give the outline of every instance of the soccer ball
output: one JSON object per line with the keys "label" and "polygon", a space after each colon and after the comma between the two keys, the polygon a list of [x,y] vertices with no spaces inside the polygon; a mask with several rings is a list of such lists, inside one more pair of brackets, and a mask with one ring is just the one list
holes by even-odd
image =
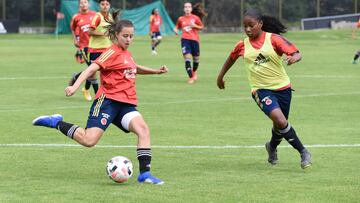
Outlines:
{"label": "soccer ball", "polygon": [[122,183],[128,181],[128,179],[132,176],[133,172],[133,167],[132,163],[128,158],[121,156],[118,156],[114,157],[108,161],[106,169],[106,172],[109,178],[118,183]]}

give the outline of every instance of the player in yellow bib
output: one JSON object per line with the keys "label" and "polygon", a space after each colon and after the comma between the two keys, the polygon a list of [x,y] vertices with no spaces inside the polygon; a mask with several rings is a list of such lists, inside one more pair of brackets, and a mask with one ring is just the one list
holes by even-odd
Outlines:
{"label": "player in yellow bib", "polygon": [[288,121],[292,92],[290,80],[284,69],[282,55],[287,55],[286,61],[287,65],[291,65],[301,60],[301,55],[298,49],[290,42],[279,34],[286,32],[286,27],[279,21],[273,17],[265,16],[255,10],[251,9],[246,12],[243,23],[247,37],[238,43],[225,62],[217,78],[217,84],[220,89],[225,89],[224,76],[241,55],[244,59],[245,63],[253,99],[254,99],[260,108],[273,122],[272,135],[271,140],[265,144],[266,149],[268,153],[268,162],[274,165],[278,163],[277,152],[277,147],[284,137],[300,154],[301,158],[301,167],[304,169],[311,166],[311,155],[308,151],[302,144],[295,131]]}
{"label": "player in yellow bib", "polygon": [[[90,37],[89,42],[88,49],[85,51],[91,63],[97,59],[106,49],[112,45],[112,42],[106,34],[107,29],[111,22],[115,22],[112,20],[118,16],[118,12],[114,12],[113,14],[109,13],[110,8],[111,4],[110,5],[111,0],[99,0],[99,5],[100,11],[94,16],[90,25],[89,33]],[[95,74],[87,79],[90,80],[96,94],[98,87],[98,81]],[[91,102],[92,98],[87,88],[82,89],[85,99]],[[70,80],[69,85],[73,85],[79,76],[80,76],[81,72],[77,74]]]}

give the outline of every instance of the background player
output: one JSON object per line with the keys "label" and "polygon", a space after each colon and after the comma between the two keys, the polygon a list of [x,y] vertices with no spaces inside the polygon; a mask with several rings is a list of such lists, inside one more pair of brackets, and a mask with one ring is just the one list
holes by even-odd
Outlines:
{"label": "background player", "polygon": [[[89,34],[90,36],[88,48],[89,56],[90,63],[97,59],[102,53],[104,51],[112,44],[110,40],[106,35],[106,27],[110,25],[114,18],[117,18],[118,12],[115,12],[111,15],[109,12],[110,6],[110,0],[99,0],[99,4],[100,12],[96,13],[90,24]],[[94,89],[95,95],[98,89],[98,81],[96,78],[96,73],[88,78],[91,82]],[[79,76],[80,76],[81,72],[77,73],[68,84],[72,86]],[[84,91],[84,95],[91,100],[91,97],[89,92]]]}
{"label": "background player", "polygon": [[280,35],[286,32],[286,27],[273,17],[264,16],[256,10],[248,10],[245,14],[244,21],[243,21],[246,34],[248,37],[238,43],[225,62],[218,76],[217,84],[220,89],[225,89],[225,84],[223,77],[241,55],[244,59],[252,92],[252,96],[262,110],[273,122],[272,135],[270,142],[267,142],[265,146],[269,156],[267,161],[274,165],[278,163],[277,152],[277,148],[283,137],[301,154],[301,167],[304,169],[311,166],[311,156],[307,149],[303,146],[294,129],[288,121],[292,92],[290,81],[282,64],[282,54],[287,55],[287,65],[291,65],[301,60],[301,55],[295,46]]}
{"label": "background player", "polygon": [[[204,28],[203,24],[201,20],[198,16],[192,14],[192,4],[188,2],[184,4],[184,11],[185,15],[178,18],[176,25],[174,29],[175,34],[178,34],[180,28],[182,30],[181,43],[182,51],[185,62],[185,68],[187,72],[189,78],[188,83],[193,84],[197,79],[197,70],[199,65],[200,55],[200,51],[199,42],[200,40],[198,32]],[[191,61],[193,61],[193,68],[191,65]]]}
{"label": "background player", "polygon": [[150,24],[150,28],[151,44],[152,54],[154,55],[158,54],[157,53],[155,49],[161,42],[162,37],[161,35],[160,28],[162,24],[162,19],[160,15],[159,14],[159,10],[156,8],[154,8],[151,13],[150,20],[149,19]]}
{"label": "background player", "polygon": [[[352,38],[355,39],[356,37],[357,28],[358,30],[360,27],[360,17],[358,21],[356,24],[356,28],[353,29],[352,34]],[[352,59],[352,64],[356,64],[358,59],[360,56],[360,50],[358,50],[354,56],[353,61]]]}
{"label": "background player", "polygon": [[74,85],[66,88],[65,92],[67,96],[72,96],[83,82],[97,71],[100,71],[100,75],[102,83],[90,110],[86,128],[84,129],[74,124],[64,122],[62,116],[58,114],[51,116],[40,116],[33,121],[33,125],[56,128],[69,138],[73,139],[80,144],[87,147],[93,147],[99,140],[111,122],[126,133],[131,132],[136,134],[138,138],[137,147],[137,156],[139,161],[140,171],[138,178],[139,183],[163,184],[163,181],[151,175],[150,170],[151,159],[150,136],[149,128],[141,115],[136,109],[137,101],[135,82],[137,74],[162,74],[168,71],[167,67],[163,66],[159,69],[153,69],[142,66],[135,63],[128,49],[133,40],[134,32],[134,26],[129,20],[122,20],[112,24],[109,28],[108,33],[114,44],[109,48],[94,62],[84,71],[83,71]]}
{"label": "background player", "polygon": [[[88,0],[79,0],[79,13],[75,14],[72,19],[70,25],[73,36],[74,44],[77,49],[76,57],[77,57],[78,62],[82,63],[85,61],[88,67],[91,63],[87,56],[88,52],[89,36],[89,31],[91,22],[96,12],[94,11],[89,10],[89,4]],[[92,83],[92,81],[90,80],[86,80],[86,82],[85,86],[82,90],[85,98],[87,101],[91,101],[91,96],[89,92],[90,87]],[[71,79],[69,83],[73,85],[73,79]],[[95,92],[95,88],[94,86],[94,90]]]}

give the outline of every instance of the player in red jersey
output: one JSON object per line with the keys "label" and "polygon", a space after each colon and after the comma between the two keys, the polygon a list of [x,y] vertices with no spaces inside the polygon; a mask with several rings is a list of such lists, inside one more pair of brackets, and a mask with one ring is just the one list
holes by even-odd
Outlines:
{"label": "player in red jersey", "polygon": [[[188,83],[193,84],[197,79],[197,70],[199,65],[200,53],[199,41],[200,41],[198,33],[204,26],[200,18],[192,13],[192,4],[188,2],[184,4],[184,11],[185,15],[178,18],[176,25],[174,29],[175,34],[178,34],[179,30],[182,30],[181,43],[182,51],[185,62],[185,68],[189,77]],[[191,61],[193,61],[193,67],[191,67]]]}
{"label": "player in red jersey", "polygon": [[[72,31],[74,44],[77,49],[77,56],[80,60],[79,62],[85,61],[88,67],[91,63],[88,57],[89,32],[91,22],[96,12],[89,10],[89,4],[88,0],[79,0],[79,13],[74,15],[71,21],[70,27]],[[95,92],[96,94],[97,88],[97,83],[96,75],[86,80],[85,86],[82,90],[84,96],[86,100],[91,101],[91,96],[89,92],[90,87],[92,83]],[[74,84],[74,79],[72,78],[69,83],[69,85]]]}
{"label": "player in red jersey", "polygon": [[101,85],[89,113],[86,129],[70,123],[64,122],[61,115],[57,114],[50,116],[40,116],[33,121],[33,125],[55,128],[62,132],[63,134],[84,146],[89,147],[95,146],[107,128],[111,123],[127,133],[132,132],[136,134],[138,138],[137,147],[137,156],[139,161],[140,171],[138,178],[139,183],[163,184],[163,181],[151,175],[150,170],[151,157],[150,138],[149,128],[141,115],[136,108],[138,102],[136,92],[135,82],[137,74],[162,74],[168,71],[167,67],[163,66],[158,69],[153,69],[136,64],[131,54],[128,49],[133,40],[134,32],[134,26],[129,20],[122,20],[111,24],[107,32],[111,40],[113,41],[113,45],[104,52],[85,70],[81,74],[74,84],[66,88],[65,92],[67,96],[72,96],[86,79],[98,71],[100,71]]}
{"label": "player in red jersey", "polygon": [[[119,11],[116,11],[111,14],[109,13],[110,5],[111,0],[98,0],[99,6],[100,11],[94,15],[89,27],[89,34],[90,38],[89,39],[88,48],[87,52],[88,60],[91,63],[97,59],[107,48],[111,46],[111,42],[106,35],[106,27],[112,22],[114,18],[116,18]],[[98,89],[98,82],[96,78],[96,74],[90,77],[95,94]],[[78,74],[74,75],[72,79],[70,80],[69,85],[72,85],[77,79],[81,73],[80,71]],[[89,91],[82,91],[87,100],[91,100],[91,96]]]}
{"label": "player in red jersey", "polygon": [[159,10],[156,8],[152,10],[149,22],[150,22],[150,28],[151,44],[152,54],[154,55],[158,54],[157,53],[155,49],[161,42],[162,37],[161,34],[160,30],[162,23],[162,19],[160,15],[159,14]]}

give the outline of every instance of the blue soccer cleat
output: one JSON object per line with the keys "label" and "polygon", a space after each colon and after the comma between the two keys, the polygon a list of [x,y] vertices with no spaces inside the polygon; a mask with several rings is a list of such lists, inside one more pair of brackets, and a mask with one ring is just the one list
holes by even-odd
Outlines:
{"label": "blue soccer cleat", "polygon": [[164,184],[164,181],[161,180],[153,176],[152,175],[150,172],[143,172],[145,173],[141,173],[138,177],[138,179],[137,179],[139,183],[147,183],[156,185],[160,185]]}
{"label": "blue soccer cleat", "polygon": [[40,116],[34,119],[32,122],[34,126],[42,126],[52,128],[56,128],[59,122],[63,120],[63,119],[62,115],[58,114],[53,114],[55,115],[47,116]]}

